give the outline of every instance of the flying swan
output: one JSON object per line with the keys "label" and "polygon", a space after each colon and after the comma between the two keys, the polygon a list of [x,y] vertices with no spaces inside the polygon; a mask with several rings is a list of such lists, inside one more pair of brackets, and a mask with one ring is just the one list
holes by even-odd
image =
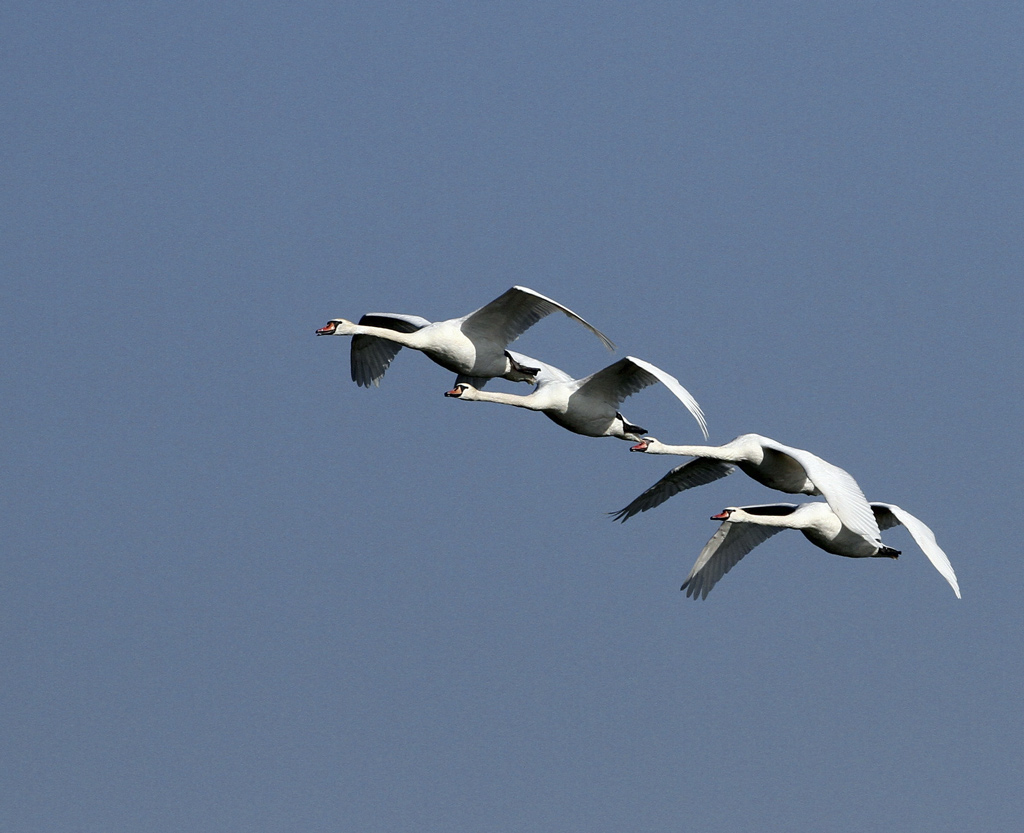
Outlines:
{"label": "flying swan", "polygon": [[520,354],[512,353],[515,362],[538,366],[537,385],[532,393],[524,395],[482,391],[465,382],[446,392],[445,396],[474,401],[495,402],[542,412],[557,424],[577,434],[594,437],[610,436],[637,442],[646,430],[624,419],[618,409],[624,399],[648,386],[659,382],[666,386],[685,406],[698,422],[706,439],[708,435],[704,414],[695,399],[674,377],[650,363],[634,357],[626,357],[582,379],[575,379],[560,369]]}
{"label": "flying swan", "polygon": [[539,367],[519,365],[506,349],[508,345],[541,319],[554,312],[561,312],[580,323],[598,337],[610,351],[616,348],[610,339],[570,309],[526,287],[514,286],[492,302],[465,316],[433,323],[417,316],[388,313],[365,314],[357,324],[342,318],[333,319],[316,331],[317,335],[353,336],[351,347],[351,379],[362,387],[377,386],[401,347],[419,350],[439,365],[457,374],[456,383],[465,383],[481,388],[489,378],[501,377],[514,381],[535,382]]}
{"label": "flying swan", "polygon": [[656,507],[680,491],[712,482],[728,475],[738,467],[753,479],[768,487],[791,494],[822,495],[847,528],[873,544],[881,546],[880,530],[876,518],[855,479],[846,471],[805,450],[791,447],[757,434],[744,434],[721,446],[665,445],[653,437],[644,437],[631,451],[659,454],[692,456],[698,458],[674,468],[625,507],[612,515],[623,523],[634,515]]}
{"label": "flying swan", "polygon": [[[898,557],[900,552],[883,545],[874,545],[845,526],[826,503],[810,502],[798,505],[786,503],[726,508],[711,519],[724,521],[702,551],[681,588],[690,598],[705,598],[718,581],[739,561],[757,545],[784,529],[798,529],[814,544],[829,553],[847,557]],[[874,502],[869,505],[882,530],[901,524],[905,526],[933,565],[953,588],[957,598],[961,597],[956,575],[946,555],[938,545],[931,529],[917,518],[896,505]]]}

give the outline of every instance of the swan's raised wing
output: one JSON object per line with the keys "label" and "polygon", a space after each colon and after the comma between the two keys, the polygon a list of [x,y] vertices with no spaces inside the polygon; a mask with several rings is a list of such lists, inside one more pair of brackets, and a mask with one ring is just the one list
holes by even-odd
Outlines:
{"label": "swan's raised wing", "polygon": [[870,505],[877,519],[879,527],[884,530],[900,524],[906,527],[918,545],[933,565],[947,581],[953,589],[957,598],[961,598],[958,582],[952,566],[947,556],[937,543],[933,532],[926,524],[896,505],[874,502]]}
{"label": "swan's raised wing", "polygon": [[[747,522],[734,522],[726,519],[702,550],[689,575],[680,589],[685,590],[688,597],[704,599],[719,580],[752,549],[786,527],[764,526]],[[775,504],[767,507],[742,507],[751,512],[758,509],[775,510],[794,509],[795,504]]]}
{"label": "swan's raised wing", "polygon": [[879,527],[873,512],[857,482],[847,471],[826,461],[810,452],[782,444],[768,438],[761,437],[762,445],[776,452],[787,455],[802,467],[809,478],[844,525],[849,529],[867,540],[877,544],[881,542]]}
{"label": "swan's raised wing", "polygon": [[657,382],[664,384],[685,406],[698,422],[706,439],[708,435],[706,421],[702,410],[694,398],[679,382],[676,378],[650,363],[634,357],[628,356],[579,381],[579,390],[590,396],[600,397],[613,404],[617,409],[625,398]]}
{"label": "swan's raised wing", "polygon": [[560,312],[581,324],[597,336],[608,349],[614,351],[615,346],[610,339],[570,309],[526,287],[514,286],[493,301],[464,317],[461,327],[467,336],[497,342],[506,346],[541,319],[554,312]]}
{"label": "swan's raised wing", "polygon": [[[350,359],[352,380],[362,387],[378,386],[389,365],[401,348],[400,344],[374,336],[364,335],[354,335],[351,344]],[[384,328],[406,333],[416,331],[431,323],[423,317],[388,313],[372,313],[361,316],[360,325]]]}
{"label": "swan's raised wing", "polygon": [[705,458],[698,458],[672,469],[658,481],[642,493],[624,508],[613,513],[614,519],[624,522],[634,515],[656,507],[681,491],[713,482],[729,475],[736,467],[724,461]]}

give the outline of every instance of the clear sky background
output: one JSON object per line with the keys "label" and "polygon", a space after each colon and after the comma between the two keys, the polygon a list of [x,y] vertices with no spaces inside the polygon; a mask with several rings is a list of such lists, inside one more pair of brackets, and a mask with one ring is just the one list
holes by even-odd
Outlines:
{"label": "clear sky background", "polygon": [[[1024,738],[1019,433],[1022,420],[1024,9],[1021,4],[546,2],[12,3],[3,7],[2,305],[2,576],[0,580],[0,829],[16,831],[719,831],[1010,830],[1024,817]],[[313,336],[329,318],[384,310],[440,319],[469,313],[517,283],[565,302],[631,353],[673,372],[705,408],[714,444],[751,430],[812,451],[852,472],[871,499],[897,503],[931,525],[960,577],[961,602],[900,527],[884,533],[900,560],[833,558],[788,532],[757,548],[700,603],[678,589],[725,505],[790,500],[737,473],[618,526],[608,518],[680,459],[629,454],[626,442],[573,436],[536,413],[442,398],[454,376],[415,352],[400,352],[379,389],[358,389],[348,378],[348,339]],[[616,359],[580,327],[553,315],[514,345],[581,377]],[[697,442],[698,426],[664,388],[632,396],[622,411],[665,442]]]}

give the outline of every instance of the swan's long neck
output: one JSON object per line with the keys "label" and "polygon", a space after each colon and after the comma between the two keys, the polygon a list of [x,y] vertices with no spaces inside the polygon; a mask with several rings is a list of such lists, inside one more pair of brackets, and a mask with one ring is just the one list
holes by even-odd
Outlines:
{"label": "swan's long neck", "polygon": [[735,454],[734,450],[727,447],[717,447],[690,445],[667,445],[657,441],[649,441],[645,451],[649,454],[688,456],[733,461],[740,459],[739,455]]}
{"label": "swan's long neck", "polygon": [[819,546],[833,552],[829,545],[844,529],[840,520],[825,503],[812,502],[799,505],[791,511],[778,514],[770,513],[749,513],[741,508],[734,509],[730,516],[730,521],[755,523],[759,525],[800,530]]}
{"label": "swan's long neck", "polygon": [[405,347],[419,349],[422,344],[418,330],[408,333],[380,327],[353,324],[335,334],[344,335],[364,335],[377,337],[400,344]]}
{"label": "swan's long neck", "polygon": [[460,398],[466,400],[498,403],[538,411],[543,409],[543,403],[538,400],[534,393],[523,395],[494,391],[483,391],[476,388],[464,390]]}
{"label": "swan's long neck", "polygon": [[795,529],[803,529],[813,525],[810,519],[802,517],[799,511],[784,515],[757,515],[748,513],[740,509],[736,509],[731,514],[728,520],[732,522],[743,522],[766,526]]}

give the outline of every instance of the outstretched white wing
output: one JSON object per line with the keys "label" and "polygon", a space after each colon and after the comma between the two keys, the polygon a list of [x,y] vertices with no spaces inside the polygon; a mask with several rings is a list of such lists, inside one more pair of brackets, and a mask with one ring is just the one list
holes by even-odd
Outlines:
{"label": "outstretched white wing", "polygon": [[782,444],[768,438],[761,437],[762,446],[788,456],[798,463],[838,517],[847,528],[874,544],[881,544],[880,531],[873,512],[857,482],[847,471],[826,461],[810,452]]}
{"label": "outstretched white wing", "polygon": [[553,312],[560,312],[581,324],[598,337],[609,350],[614,351],[615,345],[609,338],[567,307],[526,287],[514,286],[493,301],[464,317],[461,326],[464,332],[471,337],[477,337],[507,345],[540,320]]}
{"label": "outstretched white wing", "polygon": [[616,409],[625,398],[657,382],[664,384],[685,406],[698,422],[706,439],[708,435],[706,421],[702,410],[694,398],[679,382],[676,378],[650,363],[632,356],[628,356],[581,380],[578,389],[592,396],[599,396],[614,404]]}
{"label": "outstretched white wing", "polygon": [[933,565],[947,581],[953,589],[958,599],[961,595],[956,576],[948,557],[939,546],[931,529],[919,519],[897,506],[892,504],[873,502],[870,505],[878,521],[879,527],[884,530],[900,524],[906,527],[918,545]]}

